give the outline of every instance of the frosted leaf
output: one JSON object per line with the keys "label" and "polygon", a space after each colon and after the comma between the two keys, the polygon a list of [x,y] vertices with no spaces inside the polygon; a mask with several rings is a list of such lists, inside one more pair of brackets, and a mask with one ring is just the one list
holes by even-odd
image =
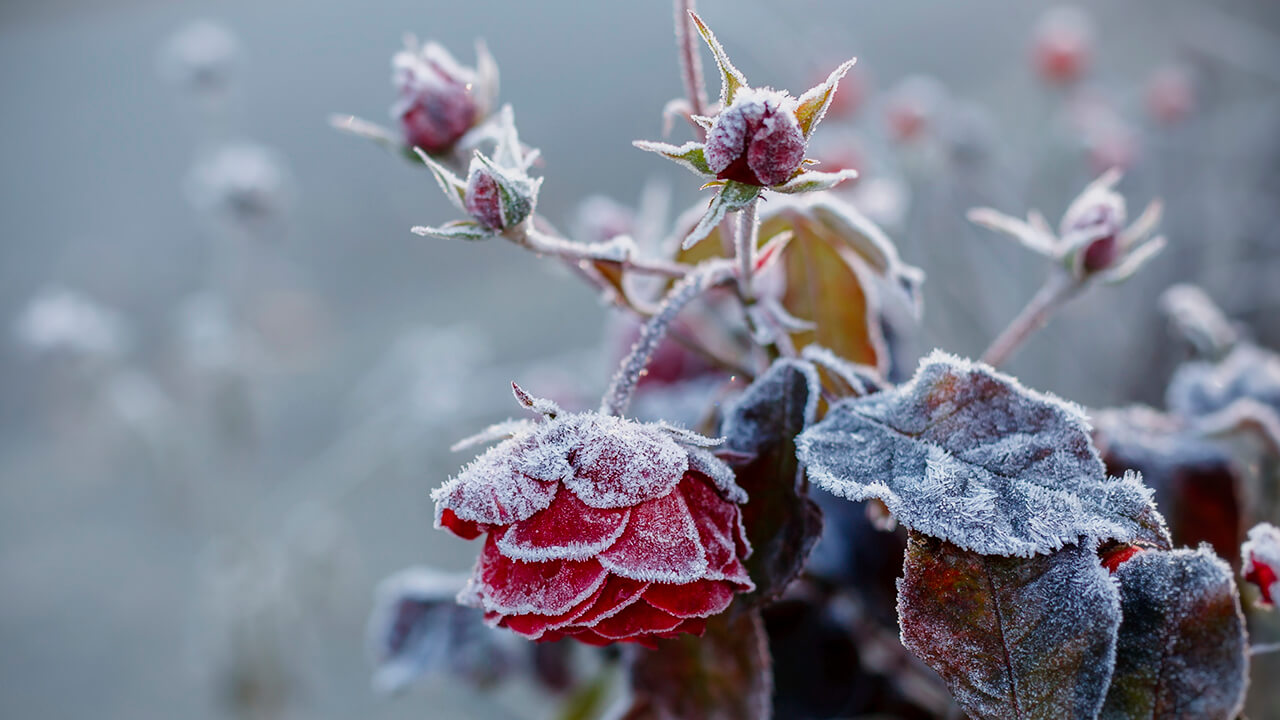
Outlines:
{"label": "frosted leaf", "polygon": [[1159,304],[1177,335],[1189,343],[1199,356],[1210,358],[1222,357],[1239,341],[1239,332],[1203,289],[1195,285],[1179,284],[1169,288],[1161,294]]}
{"label": "frosted leaf", "polygon": [[442,527],[441,516],[446,507],[462,519],[487,524],[506,524],[527,518],[550,505],[557,491],[559,481],[573,473],[561,449],[544,441],[540,434],[528,433],[508,439],[479,457],[461,471],[458,476],[431,493],[437,504],[436,527]]}
{"label": "frosted leaf", "polygon": [[1198,362],[1185,363],[1178,368],[1171,380],[1166,393],[1166,402],[1171,411],[1193,417],[1204,416],[1223,409],[1238,399],[1251,398],[1280,413],[1280,356],[1265,349],[1246,343],[1239,343],[1220,363]]}
{"label": "frosted leaf", "polygon": [[849,500],[881,499],[904,526],[984,554],[1025,556],[1050,552],[1084,537],[1164,543],[1163,525],[1139,477],[1108,478],[1080,409],[1051,396],[1026,390],[1014,378],[937,351],[923,360],[915,378],[898,389],[840,402],[819,423],[799,437],[799,455],[815,484]]}
{"label": "frosted leaf", "polygon": [[831,189],[847,180],[853,180],[859,177],[858,171],[853,169],[844,169],[832,172],[806,171],[780,184],[772,185],[768,188],[775,192],[787,194],[795,194],[817,192]]}
{"label": "frosted leaf", "polygon": [[533,420],[525,419],[509,419],[489,426],[481,431],[456,442],[450,446],[450,452],[456,452],[478,446],[487,445],[493,442],[506,439],[531,430],[535,424]]}
{"label": "frosted leaf", "polygon": [[758,197],[760,190],[758,186],[728,181],[712,199],[706,212],[682,243],[682,249],[687,250],[708,236],[720,223],[730,211],[740,210]]}
{"label": "frosted leaf", "polygon": [[513,381],[511,384],[514,395],[521,406],[527,409],[540,414],[552,419],[563,412],[559,406],[553,401],[541,398],[535,398]]}
{"label": "frosted leaf", "polygon": [[1229,566],[1203,545],[1199,550],[1145,551],[1120,564],[1114,576],[1119,582],[1123,620],[1119,633],[1114,674],[1100,719],[1118,720],[1136,717],[1236,718],[1242,708],[1248,673],[1247,640],[1238,597]]}
{"label": "frosted leaf", "polygon": [[795,437],[814,420],[820,395],[818,372],[809,362],[781,358],[755,381],[726,411],[722,432],[728,439],[727,448],[754,458],[737,472],[738,482],[753,500],[743,506],[743,523],[753,551],[747,565],[759,591],[759,599],[766,601],[776,598],[799,573],[821,534],[822,522],[821,512],[808,496],[795,451]]}
{"label": "frosted leaf", "polygon": [[1280,570],[1280,529],[1269,523],[1260,523],[1249,530],[1247,539],[1242,545],[1240,550],[1242,563],[1241,575],[1243,579],[1257,587],[1259,595],[1255,605],[1268,609],[1273,608],[1277,599],[1280,595],[1280,579],[1277,574]]}
{"label": "frosted leaf", "polygon": [[465,220],[458,220],[449,222],[437,227],[427,226],[415,226],[411,228],[411,232],[419,236],[430,237],[447,240],[461,240],[476,241],[488,239],[494,236],[494,231],[475,221]]}
{"label": "frosted leaf", "polygon": [[613,573],[627,578],[649,582],[688,583],[700,578],[707,572],[707,558],[700,541],[696,524],[681,492],[672,492],[664,497],[638,505],[631,510],[631,521],[618,541],[598,556],[599,563]]}
{"label": "frosted leaf", "polygon": [[689,447],[704,448],[714,448],[725,444],[725,438],[710,438],[691,430],[663,421],[658,421],[658,426],[672,436],[678,443]]}
{"label": "frosted leaf", "polygon": [[842,64],[832,71],[825,81],[803,93],[798,100],[795,114],[806,139],[810,138],[815,128],[825,115],[837,91],[839,82],[854,65],[857,59],[850,59]]}
{"label": "frosted leaf", "polygon": [[366,633],[368,650],[376,665],[372,681],[375,691],[387,693],[399,691],[421,676],[437,672],[448,672],[479,685],[487,685],[499,679],[509,668],[513,660],[498,634],[483,625],[481,613],[475,609],[459,606],[453,599],[466,582],[466,577],[441,572],[433,569],[416,567],[401,571],[383,580],[377,587]]}
{"label": "frosted leaf", "polygon": [[827,348],[816,344],[812,344],[805,347],[801,353],[801,357],[834,375],[850,387],[853,393],[860,396],[883,390],[887,385],[876,368],[853,363],[837,355]]}
{"label": "frosted leaf", "polygon": [[619,418],[596,414],[583,414],[575,417],[576,423],[560,426],[575,450],[574,472],[564,479],[565,486],[576,494],[588,505],[599,508],[627,507],[643,501],[663,496],[678,484],[688,467],[687,452],[659,428],[626,421]]}
{"label": "frosted leaf", "polygon": [[679,165],[700,176],[714,177],[715,173],[707,164],[702,144],[693,142],[687,143],[681,146],[675,146],[666,143],[638,140],[633,142],[633,146],[644,151],[657,153],[674,161]]}
{"label": "frosted leaf", "polygon": [[1020,558],[998,557],[966,551],[942,540],[911,532],[899,593],[899,612],[903,644],[942,676],[959,705],[971,718],[1006,718],[1067,719],[1095,717],[1104,700],[1116,655],[1116,633],[1121,621],[1118,592],[1091,549],[1071,544],[1051,554]]}
{"label": "frosted leaf", "polygon": [[739,91],[749,87],[746,78],[731,62],[719,41],[712,32],[694,12],[690,11],[690,15],[703,39],[712,52],[722,76],[722,86],[719,100],[721,107],[726,107],[732,103]]}

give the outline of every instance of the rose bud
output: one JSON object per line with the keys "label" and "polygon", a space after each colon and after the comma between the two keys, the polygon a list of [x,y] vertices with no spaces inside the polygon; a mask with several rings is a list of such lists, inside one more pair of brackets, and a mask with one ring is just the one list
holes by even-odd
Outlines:
{"label": "rose bud", "polygon": [[1276,575],[1280,567],[1280,529],[1268,523],[1261,523],[1250,529],[1247,540],[1241,546],[1241,555],[1243,563],[1242,576],[1246,581],[1256,586],[1260,594],[1256,603],[1259,607],[1273,608],[1280,591],[1280,576]]}
{"label": "rose bud", "polygon": [[946,90],[938,80],[928,76],[918,75],[908,77],[896,85],[890,92],[885,105],[885,121],[893,140],[899,143],[910,143],[919,139],[930,129],[930,125],[945,102]]}
{"label": "rose bud", "polygon": [[726,610],[736,593],[755,589],[741,561],[750,553],[738,505],[747,499],[728,467],[703,447],[682,444],[697,438],[690,433],[595,413],[565,414],[548,401],[534,400],[517,389],[524,405],[545,414],[543,422],[524,424],[431,494],[437,505],[436,524],[465,539],[487,536],[471,578],[458,601],[484,609],[487,622],[540,641],[571,637],[594,646],[627,641],[653,646],[656,639],[683,633],[701,634],[706,618]]}
{"label": "rose bud", "polygon": [[1052,85],[1066,85],[1074,83],[1082,76],[1090,61],[1093,47],[1093,32],[1089,17],[1077,7],[1058,7],[1047,12],[1037,24],[1032,43],[1032,55],[1036,70],[1042,79]]}
{"label": "rose bud", "polygon": [[784,182],[800,167],[806,148],[805,136],[795,115],[796,100],[785,93],[769,89],[746,88],[737,94],[732,104],[718,115],[708,134],[704,152],[708,166],[719,178],[760,186],[769,186]]}
{"label": "rose bud", "polygon": [[470,165],[463,202],[465,209],[471,217],[485,227],[495,231],[500,231],[516,226],[527,218],[532,211],[538,183],[529,179],[523,172],[512,172],[500,168],[477,152]]}
{"label": "rose bud", "polygon": [[[431,41],[419,51],[412,48],[397,53],[393,59],[393,81],[400,96],[392,109],[392,116],[398,119],[405,143],[411,147],[419,147],[431,154],[439,154],[451,149],[464,134],[479,123],[489,113],[492,82],[487,73],[461,66],[442,46]],[[482,46],[478,49],[479,65],[485,68],[493,67]]]}

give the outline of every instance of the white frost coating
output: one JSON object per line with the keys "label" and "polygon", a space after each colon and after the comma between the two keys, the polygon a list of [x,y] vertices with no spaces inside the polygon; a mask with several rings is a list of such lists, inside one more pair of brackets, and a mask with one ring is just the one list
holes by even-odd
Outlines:
{"label": "white frost coating", "polygon": [[779,440],[777,428],[781,426],[778,418],[764,415],[768,412],[785,412],[785,403],[792,398],[797,374],[804,383],[806,394],[801,422],[804,427],[812,425],[821,395],[820,379],[814,365],[807,361],[784,358],[778,360],[726,409],[723,433],[728,439],[728,446],[733,450],[754,455]]}
{"label": "white frost coating", "polygon": [[541,444],[536,434],[522,434],[507,440],[477,458],[460,472],[458,476],[432,492],[432,499],[437,502],[436,527],[442,527],[441,518],[444,509],[450,509],[461,519],[490,524],[506,524],[527,518],[550,505],[556,493],[559,480],[571,472],[563,454]]}
{"label": "white frost coating", "polygon": [[[1280,570],[1280,528],[1265,522],[1254,526],[1249,530],[1247,540],[1242,544],[1241,551],[1242,565],[1241,574],[1246,580],[1259,586],[1262,595],[1256,603],[1259,607],[1272,608],[1277,599],[1280,599],[1280,580],[1275,573]],[[1269,584],[1262,586],[1264,573],[1260,571],[1260,565],[1270,569]]]}
{"label": "white frost coating", "polygon": [[881,499],[904,526],[983,554],[1025,556],[1050,552],[1084,538],[1165,542],[1163,522],[1152,506],[1151,493],[1134,474],[1109,479],[1090,438],[1083,411],[1052,396],[1027,390],[1014,379],[986,367],[936,351],[923,361],[914,379],[897,389],[836,404],[822,421],[798,437],[798,455],[816,484],[849,500]]}
{"label": "white frost coating", "polygon": [[531,430],[534,426],[534,421],[527,419],[509,419],[491,425],[479,432],[458,441],[449,447],[451,452],[458,452],[462,450],[510,438],[518,434]]}
{"label": "white frost coating", "polygon": [[707,450],[700,448],[688,448],[688,455],[689,470],[700,473],[708,477],[723,496],[732,502],[740,504],[747,502],[748,497],[745,491],[737,485],[735,475],[732,469],[724,462]]}
{"label": "white frost coating", "polygon": [[1196,362],[1183,364],[1175,373],[1167,389],[1166,402],[1171,411],[1194,417],[1207,415],[1223,409],[1237,400],[1248,398],[1259,402],[1280,413],[1280,355],[1247,343],[1239,343],[1220,363]]}
{"label": "white frost coating", "polygon": [[803,349],[801,357],[829,371],[848,384],[857,395],[865,395],[884,388],[885,382],[876,368],[855,363],[839,356],[828,348],[815,344],[810,344]]}
{"label": "white frost coating", "polygon": [[578,423],[571,434],[574,474],[565,479],[565,485],[589,506],[600,508],[624,507],[665,495],[678,484],[688,467],[687,452],[659,428],[626,421],[615,417],[596,414],[583,414],[576,417]]}

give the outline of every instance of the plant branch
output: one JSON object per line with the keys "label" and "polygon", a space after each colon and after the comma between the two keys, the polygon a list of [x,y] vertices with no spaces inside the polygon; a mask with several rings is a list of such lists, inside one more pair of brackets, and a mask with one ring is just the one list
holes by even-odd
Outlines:
{"label": "plant branch", "polygon": [[1035,332],[1046,324],[1051,314],[1080,291],[1083,286],[1081,282],[1064,272],[1056,272],[1046,282],[1008,326],[1004,329],[983,354],[981,360],[993,367],[999,367]]}
{"label": "plant branch", "polygon": [[648,362],[675,318],[685,305],[711,288],[729,281],[735,276],[732,263],[722,260],[711,260],[700,265],[674,285],[663,301],[657,313],[646,321],[637,340],[615,374],[601,402],[600,413],[611,415],[621,415],[628,409],[637,382],[643,375]]}
{"label": "plant branch", "polygon": [[757,208],[759,201],[758,196],[739,212],[739,224],[736,236],[736,247],[735,252],[739,270],[739,288],[745,302],[749,302],[753,299],[752,280],[755,268],[757,255],[759,226],[757,220]]}
{"label": "plant branch", "polygon": [[531,221],[508,231],[505,236],[517,244],[539,254],[556,256],[569,261],[590,261],[617,262],[626,270],[639,273],[680,279],[690,272],[690,266],[676,262],[635,257],[621,251],[623,246],[616,242],[592,243],[578,243],[538,230]]}
{"label": "plant branch", "polygon": [[[695,11],[695,0],[674,0],[675,29],[683,82],[690,109],[691,115],[706,115],[707,102],[700,59],[690,13]],[[695,131],[700,132],[702,128],[694,123]]]}

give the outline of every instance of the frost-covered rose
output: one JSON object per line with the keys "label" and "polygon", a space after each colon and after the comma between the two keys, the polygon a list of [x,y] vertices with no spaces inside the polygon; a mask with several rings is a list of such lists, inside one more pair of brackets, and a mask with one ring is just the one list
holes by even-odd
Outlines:
{"label": "frost-covered rose", "polygon": [[797,101],[786,93],[769,89],[746,88],[738,93],[730,106],[718,115],[708,134],[704,152],[708,167],[720,178],[760,186],[771,186],[788,180],[800,166],[806,149],[806,137],[795,115]]}
{"label": "frost-covered rose", "polygon": [[1277,573],[1280,568],[1280,529],[1269,523],[1260,523],[1249,531],[1248,538],[1242,546],[1241,555],[1243,561],[1242,576],[1245,580],[1258,588],[1259,596],[1256,602],[1259,607],[1273,608],[1280,593],[1280,577]]}
{"label": "frost-covered rose", "polygon": [[436,524],[467,540],[488,534],[461,603],[482,607],[489,622],[541,641],[569,636],[597,646],[623,640],[651,646],[657,638],[703,631],[705,619],[726,609],[736,593],[755,589],[741,560],[750,554],[738,504],[747,500],[729,468],[686,432],[594,413],[548,415],[545,421],[523,427],[471,463],[459,475],[432,493],[437,505]]}
{"label": "frost-covered rose", "polygon": [[[399,97],[392,109],[392,114],[399,122],[406,144],[436,154],[447,151],[469,130],[483,120],[490,108],[491,83],[483,68],[476,70],[462,66],[440,44],[428,43],[420,50],[411,48],[397,53],[393,58],[393,78]],[[481,66],[492,66],[482,46],[479,51]]]}

